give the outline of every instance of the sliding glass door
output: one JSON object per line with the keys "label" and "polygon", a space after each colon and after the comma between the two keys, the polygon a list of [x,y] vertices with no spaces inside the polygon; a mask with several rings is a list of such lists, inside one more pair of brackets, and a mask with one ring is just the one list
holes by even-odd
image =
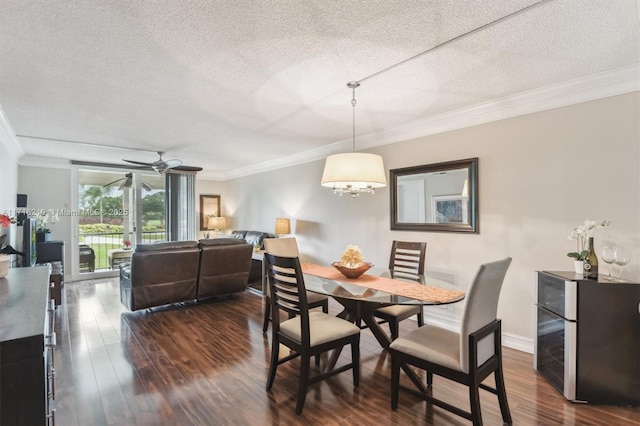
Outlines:
{"label": "sliding glass door", "polygon": [[117,169],[81,167],[77,169],[77,202],[78,210],[73,255],[78,259],[72,275],[80,279],[95,275],[115,275],[121,263],[129,261],[136,244],[166,240],[165,181],[164,177],[151,172]]}

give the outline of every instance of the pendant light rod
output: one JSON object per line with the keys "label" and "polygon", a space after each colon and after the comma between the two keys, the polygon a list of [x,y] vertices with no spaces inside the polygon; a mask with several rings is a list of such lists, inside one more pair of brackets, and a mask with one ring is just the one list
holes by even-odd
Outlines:
{"label": "pendant light rod", "polygon": [[352,108],[352,152],[355,152],[355,110],[356,104],[355,93],[355,89],[360,86],[360,83],[355,81],[350,81],[352,82],[347,83],[347,87],[351,88],[352,90],[352,101],[351,99]]}
{"label": "pendant light rod", "polygon": [[497,19],[446,41],[439,44],[415,55],[374,73],[359,80],[348,83],[348,88],[353,83],[355,83],[357,88],[360,83],[368,79],[372,78],[397,67],[413,60],[426,54],[434,51],[449,44],[462,39],[477,32],[481,31],[506,20],[553,0],[541,0],[537,2]]}

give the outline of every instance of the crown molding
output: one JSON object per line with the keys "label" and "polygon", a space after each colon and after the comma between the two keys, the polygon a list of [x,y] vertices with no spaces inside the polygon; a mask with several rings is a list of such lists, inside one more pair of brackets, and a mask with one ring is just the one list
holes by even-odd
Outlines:
{"label": "crown molding", "polygon": [[[628,93],[640,91],[640,64],[635,64],[630,66],[616,69],[528,91],[482,103],[469,107],[420,119],[391,129],[358,135],[358,144],[364,150],[450,131],[538,112]],[[351,139],[348,138],[331,144],[299,153],[223,172],[199,172],[196,179],[223,181],[320,160],[330,155],[342,152],[348,152],[351,148]],[[71,165],[68,160],[31,156],[24,156],[24,152],[0,105],[0,141],[20,159],[18,165],[25,166],[70,169]]]}
{"label": "crown molding", "polygon": [[15,158],[19,158],[23,156],[24,152],[21,145],[18,140],[12,127],[9,122],[5,113],[1,105],[0,106],[0,143],[4,145],[7,149],[9,153],[13,154]]}
{"label": "crown molding", "polygon": [[48,157],[25,155],[18,162],[19,166],[44,168],[63,169],[72,170],[71,161],[67,159],[64,159]]}
{"label": "crown molding", "polygon": [[[388,130],[372,132],[358,136],[358,144],[365,149],[372,148],[487,123],[613,96],[640,91],[640,63],[523,92],[453,111],[417,120]],[[351,146],[351,139],[347,139],[315,149],[292,155],[217,174],[218,178],[210,177],[216,180],[226,180],[319,160],[329,155],[341,152],[347,152]],[[199,178],[207,179],[203,173]]]}

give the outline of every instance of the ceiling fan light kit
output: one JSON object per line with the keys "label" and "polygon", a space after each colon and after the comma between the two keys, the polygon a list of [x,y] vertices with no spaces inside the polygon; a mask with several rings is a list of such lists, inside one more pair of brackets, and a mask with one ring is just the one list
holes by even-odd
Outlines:
{"label": "ceiling fan light kit", "polygon": [[[157,173],[162,175],[166,173],[169,169],[177,168],[182,165],[182,161],[177,159],[168,160],[164,160],[163,156],[165,153],[161,151],[157,151],[159,158],[156,162],[149,163],[123,159],[123,161],[133,164],[147,166],[152,168]],[[188,168],[192,168],[194,167],[188,166],[184,166]],[[194,170],[196,171],[203,170],[200,168],[196,168],[200,170]]]}

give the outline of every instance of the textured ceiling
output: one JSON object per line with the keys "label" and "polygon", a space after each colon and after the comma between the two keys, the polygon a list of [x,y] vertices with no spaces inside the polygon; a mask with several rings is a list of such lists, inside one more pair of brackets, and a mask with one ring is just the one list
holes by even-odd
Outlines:
{"label": "textured ceiling", "polygon": [[[167,152],[166,158],[181,158],[185,164],[205,167],[205,172],[226,174],[233,170],[310,151],[351,139],[350,81],[358,80],[464,33],[537,2],[532,0],[390,0],[384,1],[304,0],[274,1],[258,0],[188,1],[0,0],[0,103],[26,154],[90,161],[121,162],[121,158],[154,162],[156,154],[116,149],[105,149],[30,138],[25,136]],[[433,116],[521,92],[639,63],[639,0],[551,0],[363,82],[357,91],[356,134],[379,133],[425,117]]]}

